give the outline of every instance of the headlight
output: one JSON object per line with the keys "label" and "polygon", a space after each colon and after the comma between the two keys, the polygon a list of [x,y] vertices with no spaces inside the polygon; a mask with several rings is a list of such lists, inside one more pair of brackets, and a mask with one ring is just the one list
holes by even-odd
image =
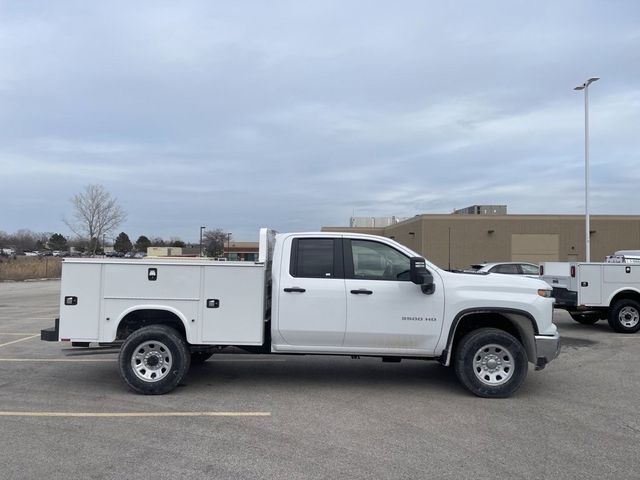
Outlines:
{"label": "headlight", "polygon": [[552,290],[548,289],[538,289],[537,291],[538,295],[542,296],[543,297],[548,298],[552,297]]}

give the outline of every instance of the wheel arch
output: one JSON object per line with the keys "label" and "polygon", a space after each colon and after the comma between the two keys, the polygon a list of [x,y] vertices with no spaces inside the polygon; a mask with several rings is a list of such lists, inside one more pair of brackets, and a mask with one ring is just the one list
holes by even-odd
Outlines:
{"label": "wheel arch", "polygon": [[629,299],[634,300],[640,303],[640,292],[639,290],[627,287],[618,290],[611,295],[609,302],[609,308],[613,308],[614,304],[619,300],[624,299]]}
{"label": "wheel arch", "polygon": [[452,355],[460,339],[471,331],[486,327],[497,328],[511,334],[521,342],[527,354],[530,363],[536,361],[536,348],[534,335],[538,334],[537,325],[534,318],[530,313],[523,310],[494,307],[464,310],[458,313],[452,322],[447,341],[446,347],[440,361],[446,366],[450,365]]}
{"label": "wheel arch", "polygon": [[127,309],[121,313],[117,321],[116,336],[116,340],[122,340],[129,336],[132,332],[149,325],[166,325],[174,328],[188,341],[189,331],[187,318],[178,310],[169,306],[155,305],[138,305]]}

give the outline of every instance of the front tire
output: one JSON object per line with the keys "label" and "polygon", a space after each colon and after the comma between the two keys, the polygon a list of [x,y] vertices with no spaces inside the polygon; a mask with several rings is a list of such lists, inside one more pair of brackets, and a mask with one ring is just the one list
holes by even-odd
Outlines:
{"label": "front tire", "polygon": [[190,354],[185,341],[178,331],[170,327],[162,325],[152,325],[136,330],[125,341],[121,349],[119,357],[119,366],[121,375],[129,387],[137,393],[149,395],[157,395],[167,393],[176,388],[188,371],[190,366]]}
{"label": "front tire", "polygon": [[522,345],[516,338],[505,331],[493,328],[481,328],[465,335],[460,341],[455,352],[454,365],[455,373],[462,385],[475,395],[486,398],[506,398],[513,394],[525,380],[528,369],[528,361],[526,351]]}
{"label": "front tire", "polygon": [[611,328],[615,331],[621,333],[634,333],[640,330],[640,303],[634,300],[628,299],[624,299],[616,301],[609,313],[608,322]]}

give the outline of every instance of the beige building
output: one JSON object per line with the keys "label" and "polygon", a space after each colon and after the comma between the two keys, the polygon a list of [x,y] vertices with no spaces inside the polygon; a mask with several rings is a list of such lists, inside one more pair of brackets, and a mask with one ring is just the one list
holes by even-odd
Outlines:
{"label": "beige building", "polygon": [[147,256],[152,257],[167,257],[176,256],[178,257],[183,255],[182,247],[170,247],[163,246],[159,247],[147,247]]}
{"label": "beige building", "polygon": [[[324,227],[323,231],[354,231],[384,236],[395,240],[418,252],[437,265],[446,269],[463,269],[474,263],[498,261],[526,261],[537,263],[544,261],[585,261],[585,219],[583,215],[506,215],[457,214],[431,214],[419,215],[388,227],[376,228]],[[601,261],[616,250],[631,249],[640,249],[640,216],[614,216],[592,215],[590,221],[591,261]]]}

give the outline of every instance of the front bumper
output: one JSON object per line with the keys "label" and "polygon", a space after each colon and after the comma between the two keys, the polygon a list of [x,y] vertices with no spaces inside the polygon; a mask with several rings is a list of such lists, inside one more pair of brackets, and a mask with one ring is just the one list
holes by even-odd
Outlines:
{"label": "front bumper", "polygon": [[560,350],[560,334],[556,331],[555,335],[543,336],[535,336],[536,352],[537,357],[535,367],[536,370],[542,370],[549,362],[558,357]]}

